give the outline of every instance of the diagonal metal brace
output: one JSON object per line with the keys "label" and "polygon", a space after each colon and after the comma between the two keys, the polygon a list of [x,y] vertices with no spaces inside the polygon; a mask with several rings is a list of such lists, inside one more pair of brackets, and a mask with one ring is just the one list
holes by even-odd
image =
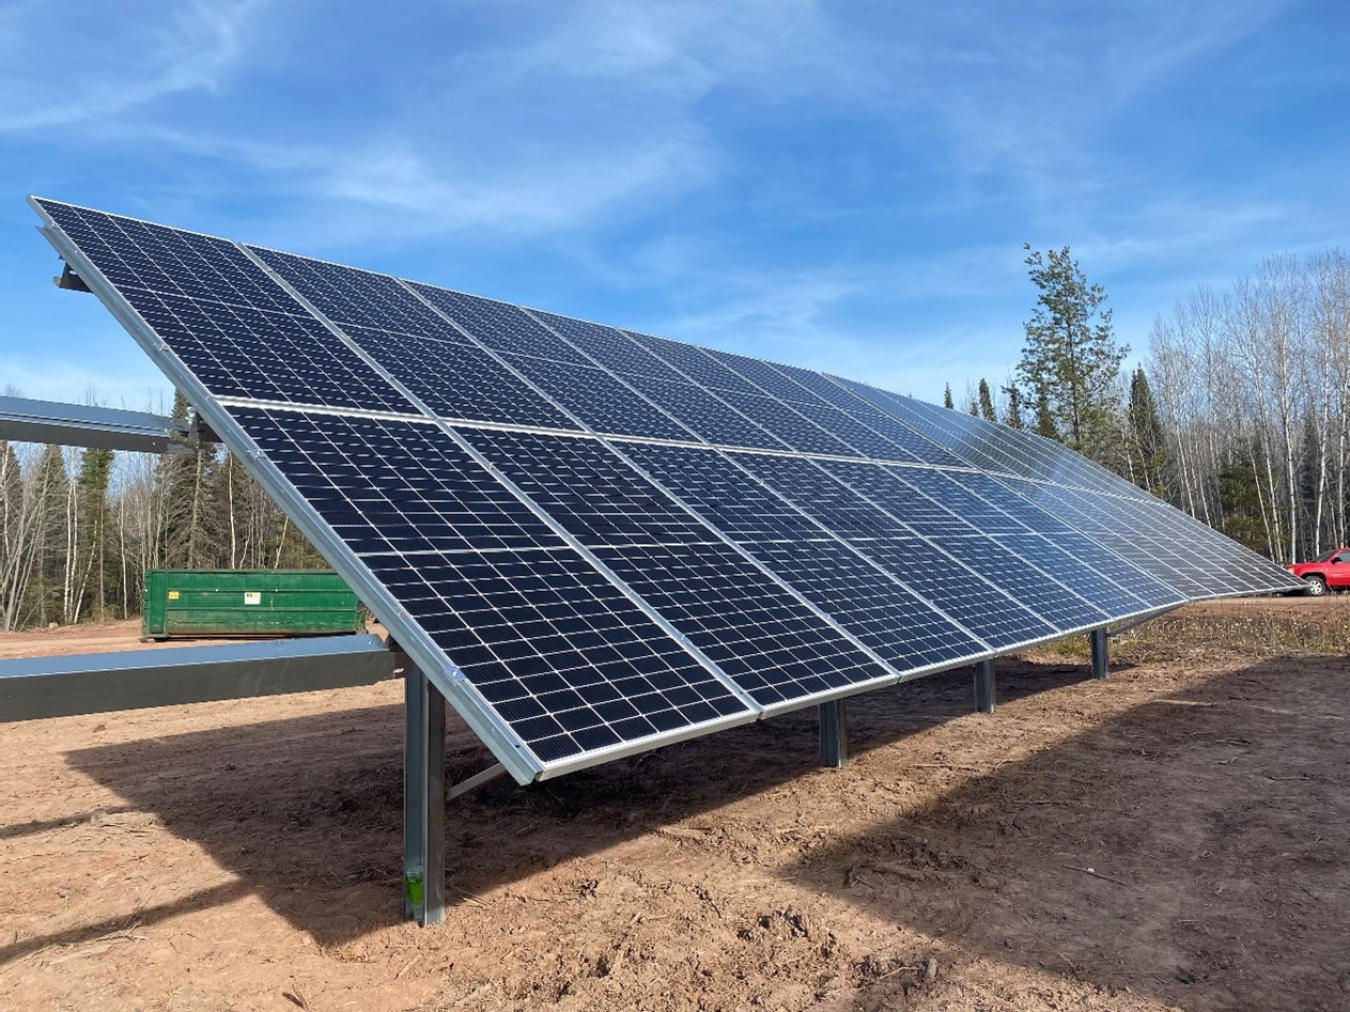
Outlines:
{"label": "diagonal metal brace", "polygon": [[453,800],[505,775],[506,769],[501,763],[497,763],[485,769],[448,788],[446,795],[446,801]]}

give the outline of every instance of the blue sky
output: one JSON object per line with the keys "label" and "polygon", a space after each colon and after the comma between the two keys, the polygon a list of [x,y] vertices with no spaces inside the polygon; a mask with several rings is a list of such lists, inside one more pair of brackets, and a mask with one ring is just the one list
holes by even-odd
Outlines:
{"label": "blue sky", "polygon": [[1108,287],[1120,337],[1142,351],[1151,319],[1201,280],[1222,285],[1268,253],[1350,245],[1349,4],[1162,1],[903,4],[796,0],[455,2],[384,5],[330,2],[70,3],[0,0],[0,380],[32,396],[141,405],[167,384],[94,299],[56,291],[48,279],[59,267],[22,198],[31,192],[877,382],[930,400],[981,375],[1000,381],[1017,358],[1033,298],[1019,247],[1071,244],[1090,278]]}

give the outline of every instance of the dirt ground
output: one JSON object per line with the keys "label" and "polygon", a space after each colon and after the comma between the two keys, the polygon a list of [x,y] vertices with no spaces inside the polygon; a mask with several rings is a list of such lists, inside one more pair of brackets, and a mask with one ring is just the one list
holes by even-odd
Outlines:
{"label": "dirt ground", "polygon": [[[215,1010],[819,1010],[1350,1010],[1350,599],[1335,597],[1194,605],[1116,642],[1111,680],[1087,681],[1082,645],[999,662],[999,711],[972,714],[969,673],[947,673],[857,698],[849,707],[853,761],[840,772],[815,769],[815,714],[805,711],[524,789],[502,779],[448,807],[449,908],[443,928],[423,930],[401,920],[401,689],[399,685],[0,725],[0,1009]],[[0,637],[0,656],[136,645],[134,623]],[[492,760],[456,720],[449,732],[449,775],[463,778]]]}

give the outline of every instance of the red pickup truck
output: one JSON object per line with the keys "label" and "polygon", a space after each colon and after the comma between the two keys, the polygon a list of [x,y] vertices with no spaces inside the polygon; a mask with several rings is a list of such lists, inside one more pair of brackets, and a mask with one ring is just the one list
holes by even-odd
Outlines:
{"label": "red pickup truck", "polygon": [[1315,561],[1293,564],[1285,567],[1290,573],[1306,581],[1307,585],[1306,593],[1313,596],[1322,596],[1330,589],[1342,589],[1350,587],[1350,547],[1332,550]]}

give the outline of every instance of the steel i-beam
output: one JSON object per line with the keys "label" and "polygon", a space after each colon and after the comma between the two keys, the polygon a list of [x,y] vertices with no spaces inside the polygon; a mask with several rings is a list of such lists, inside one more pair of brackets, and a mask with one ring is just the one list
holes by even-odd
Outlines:
{"label": "steel i-beam", "polygon": [[993,659],[986,659],[974,664],[974,682],[975,708],[978,713],[992,713],[995,708],[995,687],[994,664]]}
{"label": "steel i-beam", "polygon": [[818,708],[819,718],[819,759],[821,767],[830,768],[842,768],[846,765],[848,756],[848,738],[845,701],[840,699],[820,704]]}
{"label": "steel i-beam", "polygon": [[442,923],[444,919],[445,875],[445,698],[419,668],[413,667],[405,675],[404,860],[404,914],[424,926]]}
{"label": "steel i-beam", "polygon": [[1091,677],[1095,679],[1106,679],[1109,675],[1108,638],[1107,630],[1103,628],[1094,630],[1089,635],[1091,654]]}

